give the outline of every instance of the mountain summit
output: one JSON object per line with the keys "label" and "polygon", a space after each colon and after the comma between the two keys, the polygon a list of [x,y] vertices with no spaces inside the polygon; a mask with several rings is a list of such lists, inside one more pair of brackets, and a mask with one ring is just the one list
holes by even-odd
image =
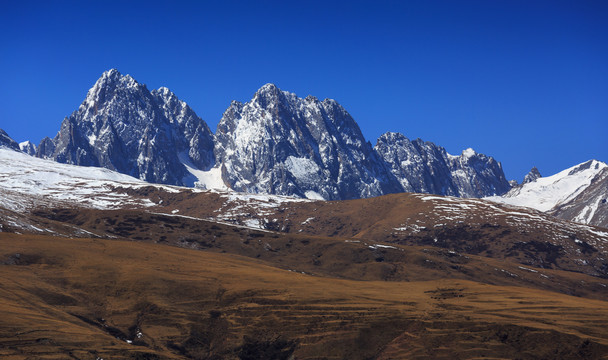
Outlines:
{"label": "mountain summit", "polygon": [[77,110],[63,121],[60,131],[49,144],[49,139],[44,139],[39,148],[38,156],[53,159],[59,162],[79,165],[103,167],[136,177],[149,182],[182,185],[189,185],[185,179],[189,174],[180,157],[185,157],[200,168],[213,166],[213,135],[205,122],[196,115],[190,107],[165,88],[150,92],[145,85],[139,83],[128,75],[121,75],[115,68],[103,73],[88,93],[86,98]]}
{"label": "mountain summit", "polygon": [[328,99],[321,101],[314,97],[299,98],[295,94],[280,90],[274,84],[266,84],[257,91],[252,100],[246,103],[233,102],[223,115],[216,133],[216,157],[221,166],[226,182],[235,190],[247,192],[259,192],[336,200],[369,197],[401,191],[400,186],[363,136],[357,124],[347,111],[334,100]]}
{"label": "mountain summit", "polygon": [[478,197],[505,193],[509,189],[500,164],[491,158],[467,148],[460,156],[449,155],[443,148],[421,140],[410,141],[401,134],[387,133],[380,138],[375,148],[366,140],[354,119],[339,103],[331,99],[320,100],[313,96],[301,98],[272,84],[263,85],[247,103],[233,101],[223,115],[214,135],[204,121],[185,103],[165,87],[151,91],[130,76],[111,69],[101,75],[77,110],[64,120],[58,133],[53,139],[44,138],[38,147],[27,147],[27,153],[36,152],[36,156],[70,164],[103,167],[150,182],[211,188],[230,188],[243,192],[285,195],[331,200],[363,198],[399,192],[424,192],[465,197]]}
{"label": "mountain summit", "polygon": [[462,197],[482,197],[491,194],[503,194],[509,190],[510,186],[505,177],[501,165],[491,157],[476,153],[473,149],[465,149],[460,156],[454,156],[447,153],[445,149],[432,143],[418,139],[411,141],[403,135],[399,133],[388,132],[379,137],[375,149],[389,166],[393,175],[399,180],[405,192],[430,193]]}
{"label": "mountain summit", "polygon": [[538,179],[542,177],[542,176],[539,171],[536,167],[533,167],[530,171],[524,178],[522,184],[522,185],[525,184],[536,181]]}

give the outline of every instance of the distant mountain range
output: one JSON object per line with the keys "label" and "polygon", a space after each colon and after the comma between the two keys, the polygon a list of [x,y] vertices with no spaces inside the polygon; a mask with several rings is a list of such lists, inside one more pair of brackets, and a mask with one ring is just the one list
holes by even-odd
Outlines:
{"label": "distant mountain range", "polygon": [[[492,200],[536,208],[564,218],[586,223],[606,226],[606,164],[596,161],[585,163],[556,175],[558,187],[549,187],[544,184],[552,181],[553,177],[541,178],[537,169],[533,169],[520,185],[507,182],[500,163],[490,157],[466,148],[460,156],[449,155],[443,147],[418,139],[411,141],[402,134],[390,132],[383,134],[374,146],[365,139],[357,123],[343,107],[332,99],[320,100],[312,96],[302,98],[269,84],[262,86],[248,103],[233,101],[223,115],[214,134],[205,122],[184,102],[166,88],[151,91],[128,75],[123,75],[113,68],[101,75],[77,110],[63,120],[60,130],[54,138],[46,138],[37,146],[28,141],[18,144],[4,132],[0,132],[0,145],[38,157],[69,164],[107,168],[148,182],[201,188],[230,189],[242,192],[283,195],[314,199],[337,200],[365,198],[400,192],[428,193],[460,197],[488,197]],[[595,175],[578,176],[585,169]],[[570,187],[559,187],[567,180]]]}
{"label": "distant mountain range", "polygon": [[465,197],[478,197],[503,194],[510,189],[500,164],[492,158],[467,149],[461,156],[450,156],[443,148],[419,139],[411,142],[401,134],[385,133],[374,147],[365,139],[356,122],[341,105],[332,99],[319,100],[311,95],[302,99],[271,84],[265,85],[256,92],[252,100],[246,103],[232,102],[220,121],[216,133],[212,133],[206,123],[187,105],[166,88],[150,91],[131,77],[113,69],[104,73],[90,90],[80,107],[64,120],[55,138],[46,138],[36,147],[29,143],[23,143],[23,151],[36,156],[70,164],[105,167],[149,182],[210,188],[227,187],[238,191],[286,195],[331,200],[362,198],[400,192],[424,192]]}

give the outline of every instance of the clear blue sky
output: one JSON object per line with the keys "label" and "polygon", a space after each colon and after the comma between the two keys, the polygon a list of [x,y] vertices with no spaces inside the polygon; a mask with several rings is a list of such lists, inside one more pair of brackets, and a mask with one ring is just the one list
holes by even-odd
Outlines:
{"label": "clear blue sky", "polygon": [[113,67],[153,89],[165,85],[187,102],[214,129],[231,100],[248,101],[259,87],[270,82],[302,97],[335,98],[355,117],[367,139],[375,144],[377,137],[385,131],[401,132],[411,139],[418,138],[434,142],[456,155],[469,146],[502,162],[507,177],[519,180],[535,165],[545,176],[592,158],[608,162],[608,1],[531,1],[527,0],[431,1],[257,1],[72,1],[4,1],[0,15],[0,65],[4,72],[0,84],[0,126],[18,141],[31,140],[37,144],[44,136],[54,137],[63,118],[76,109],[101,73]]}

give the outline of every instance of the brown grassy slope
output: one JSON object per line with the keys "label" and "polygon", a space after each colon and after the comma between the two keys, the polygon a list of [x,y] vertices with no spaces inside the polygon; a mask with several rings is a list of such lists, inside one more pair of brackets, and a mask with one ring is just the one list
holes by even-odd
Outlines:
{"label": "brown grassy slope", "polygon": [[0,285],[0,356],[4,359],[42,358],[47,359],[77,358],[82,359],[234,358],[286,358],[292,351],[297,359],[436,358],[520,358],[525,359],[608,358],[608,307],[606,302],[580,298],[520,287],[491,286],[470,281],[449,279],[415,282],[358,281],[312,276],[270,267],[266,263],[234,255],[190,250],[149,243],[94,239],[72,239],[0,233],[0,246],[2,259]]}
{"label": "brown grassy slope", "polygon": [[233,212],[232,220],[242,222],[254,220],[269,229],[292,233],[341,237],[395,244],[433,246],[464,253],[514,261],[533,267],[574,271],[601,277],[608,277],[608,230],[565,221],[531,209],[517,208],[478,199],[462,199],[420,194],[396,194],[367,199],[326,202],[289,202],[262,212],[244,203],[227,202],[220,206],[222,197],[216,194],[201,193],[189,197],[177,194],[164,200],[165,211],[179,208],[180,214],[211,218],[223,212]]}
{"label": "brown grassy slope", "polygon": [[522,266],[515,262],[465,254],[434,246],[420,246],[388,245],[365,240],[318,236],[262,231],[173,215],[157,214],[135,210],[115,210],[111,211],[64,209],[54,209],[35,212],[47,222],[62,221],[62,225],[70,224],[96,234],[114,236],[122,239],[167,244],[191,249],[234,254],[262,260],[281,268],[311,274],[356,280],[419,281],[454,278],[498,285],[522,286],[599,299],[608,298],[608,284],[606,280],[581,274]]}
{"label": "brown grassy slope", "polygon": [[145,210],[169,213],[177,211],[182,215],[225,221],[237,224],[256,224],[270,230],[319,236],[336,236],[376,242],[439,247],[457,252],[518,262],[526,266],[548,269],[558,269],[579,272],[608,279],[608,230],[565,221],[531,209],[517,208],[478,199],[463,199],[421,194],[394,194],[368,199],[328,202],[320,201],[310,202],[294,201],[273,197],[264,200],[263,196],[209,192],[169,191],[150,186],[136,189],[126,188],[115,188],[116,193],[125,193],[134,198],[147,199],[159,205]]}

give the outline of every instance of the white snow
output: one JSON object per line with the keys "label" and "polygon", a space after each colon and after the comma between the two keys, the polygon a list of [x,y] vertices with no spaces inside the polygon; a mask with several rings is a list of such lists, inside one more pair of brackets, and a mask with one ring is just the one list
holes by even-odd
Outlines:
{"label": "white snow", "polygon": [[309,190],[305,192],[305,194],[306,198],[312,200],[325,200],[323,196],[317,192],[310,190]]}
{"label": "white snow", "polygon": [[[10,210],[20,212],[40,205],[61,202],[77,203],[82,206],[106,209],[120,208],[128,205],[135,206],[152,206],[157,205],[148,199],[137,199],[115,191],[115,187],[134,187],[155,186],[126,175],[101,168],[76,166],[33,157],[23,153],[5,149],[0,149],[0,195],[2,199],[1,206]],[[174,191],[171,187],[160,185],[156,187]]]}
{"label": "white snow", "polygon": [[375,244],[373,245],[369,245],[368,247],[372,249],[382,248],[389,249],[397,249],[396,247],[387,245]]}
{"label": "white snow", "polygon": [[432,200],[438,201],[453,202],[457,202],[462,199],[447,196],[433,195],[423,195],[419,196],[419,198],[424,201],[434,201]]}
{"label": "white snow", "polygon": [[36,145],[32,143],[28,140],[29,141],[26,141],[19,143],[19,146],[22,151],[26,151],[25,150],[30,147],[33,148],[34,152],[37,148]]}
{"label": "white snow", "polygon": [[94,146],[95,144],[96,139],[97,141],[97,136],[93,133],[92,134],[88,136],[88,141],[91,146]]}
{"label": "white snow", "polygon": [[[512,189],[510,192],[502,196],[495,196],[484,198],[492,201],[533,208],[540,211],[548,211],[561,204],[565,203],[574,198],[591,185],[592,181],[598,173],[608,165],[602,162],[592,160],[590,166],[585,169],[578,169],[582,164],[569,168],[551,176],[539,178],[535,181],[527,183],[520,187]],[[590,209],[581,216],[581,220],[587,219],[594,209]]]}
{"label": "white snow", "polygon": [[304,225],[315,219],[315,217],[310,217],[308,218],[303,222],[300,224]]}
{"label": "white snow", "polygon": [[535,273],[539,273],[537,272],[539,271],[535,270],[521,266],[518,266],[518,268],[524,270]]}
{"label": "white snow", "polygon": [[463,150],[462,155],[467,158],[470,158],[476,155],[476,151],[471,148],[466,148],[468,149]]}
{"label": "white snow", "polygon": [[262,225],[261,227],[259,220],[255,219],[247,219],[243,221],[243,224],[245,227],[257,229],[264,229]]}
{"label": "white snow", "polygon": [[221,167],[217,166],[206,171],[197,169],[195,165],[192,164],[186,153],[179,153],[179,159],[191,175],[184,179],[184,183],[190,183],[195,187],[205,189],[228,190],[228,189],[221,177]]}
{"label": "white snow", "polygon": [[288,171],[290,171],[294,177],[302,179],[312,176],[319,172],[320,170],[318,166],[315,162],[310,159],[306,158],[301,158],[290,156],[285,160],[284,164]]}
{"label": "white snow", "polygon": [[593,218],[597,211],[599,207],[602,200],[602,198],[598,196],[592,204],[587,204],[581,212],[573,219],[574,221],[589,224]]}

